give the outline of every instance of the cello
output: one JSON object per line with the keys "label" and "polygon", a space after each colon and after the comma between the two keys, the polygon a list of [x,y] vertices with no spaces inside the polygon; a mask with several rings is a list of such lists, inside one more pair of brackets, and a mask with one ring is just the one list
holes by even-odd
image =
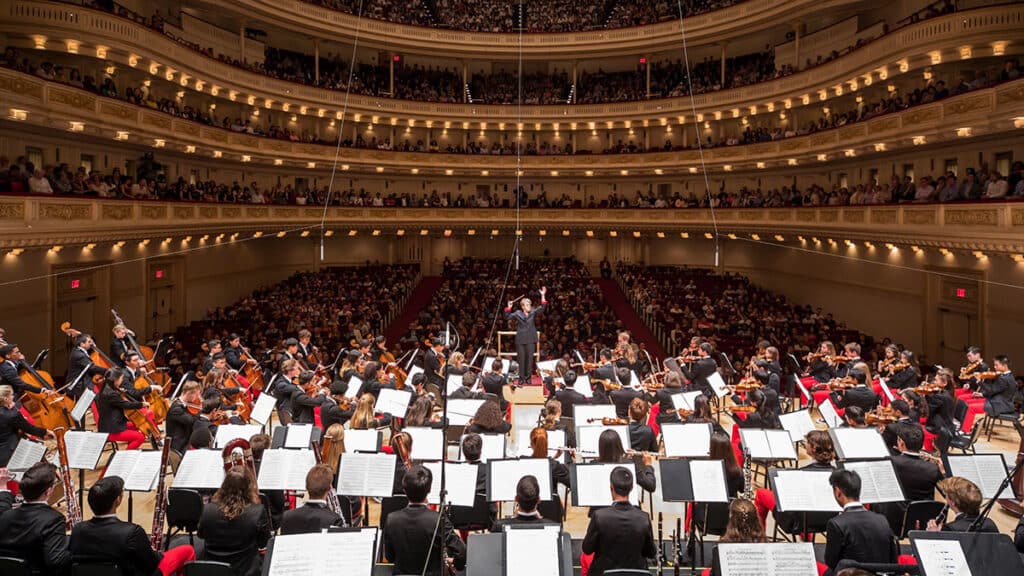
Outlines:
{"label": "cello", "polygon": [[[94,365],[108,370],[114,367],[114,364],[106,354],[102,352],[94,341],[92,349],[89,354],[90,359]],[[82,332],[76,329],[72,328],[70,322],[63,322],[60,326],[60,330],[65,333],[68,337],[73,338],[79,336]],[[95,385],[100,385],[103,381],[103,376],[99,374],[95,374],[92,380]]]}
{"label": "cello", "polygon": [[27,363],[22,361],[20,365],[19,375],[24,382],[44,389],[38,393],[26,391],[20,398],[23,406],[36,422],[36,424],[50,430],[59,428],[72,429],[74,424],[71,414],[75,405],[75,401],[63,394],[56,393],[52,376],[45,371],[37,370]]}
{"label": "cello", "polygon": [[1014,426],[1020,436],[1020,441],[1017,456],[1015,462],[1015,471],[1011,479],[1010,485],[1013,496],[1012,498],[1000,498],[996,501],[1002,509],[1018,517],[1024,514],[1024,426],[1018,421],[1014,421]]}
{"label": "cello", "polygon": [[[139,356],[142,361],[142,365],[146,370],[154,375],[150,379],[157,383],[148,385],[158,386],[163,394],[170,394],[173,383],[172,379],[166,374],[160,371],[155,363],[156,351],[148,346],[139,345],[135,339],[135,335],[131,330],[126,328],[126,335],[132,348]],[[127,326],[115,310],[111,308],[111,311],[116,323]],[[159,349],[160,343],[159,341],[156,348]],[[150,402],[153,405],[152,399]]]}
{"label": "cello", "polygon": [[259,392],[263,390],[265,386],[264,376],[262,371],[258,366],[257,362],[247,347],[242,346],[242,353],[241,358],[246,364],[242,372],[246,379],[249,383],[250,389]]}

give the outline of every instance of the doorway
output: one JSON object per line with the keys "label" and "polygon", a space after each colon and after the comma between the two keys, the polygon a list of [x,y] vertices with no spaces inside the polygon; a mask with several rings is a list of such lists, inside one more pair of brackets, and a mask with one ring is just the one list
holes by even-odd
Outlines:
{"label": "doorway", "polygon": [[978,324],[976,315],[965,311],[946,308],[939,308],[941,333],[940,340],[940,355],[939,360],[942,365],[954,370],[965,363],[965,352],[966,348],[978,342],[977,330]]}

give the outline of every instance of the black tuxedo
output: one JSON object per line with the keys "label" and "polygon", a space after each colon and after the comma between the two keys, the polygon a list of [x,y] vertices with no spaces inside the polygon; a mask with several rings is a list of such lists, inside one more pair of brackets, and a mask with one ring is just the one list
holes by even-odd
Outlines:
{"label": "black tuxedo", "polygon": [[20,439],[18,431],[42,438],[46,433],[46,429],[30,424],[16,407],[10,408],[0,407],[0,468],[6,467],[15,450]]}
{"label": "black tuxedo", "polygon": [[66,376],[66,381],[69,385],[77,380],[77,384],[68,390],[68,394],[76,398],[80,397],[85,388],[92,385],[91,377],[95,375],[103,375],[106,369],[93,364],[88,352],[80,347],[75,347],[70,354]]}
{"label": "black tuxedo", "polygon": [[544,524],[557,525],[556,523],[548,521],[539,515],[531,515],[519,513],[515,516],[496,520],[492,525],[491,532],[498,533],[502,533],[505,526],[532,525],[540,525]]}
{"label": "black tuxedo", "polygon": [[896,563],[897,551],[893,534],[884,517],[857,505],[848,508],[828,522],[826,531],[827,537],[825,555],[825,562],[831,571],[843,560],[852,560],[860,562],[881,563]]}
{"label": "black tuxedo", "polygon": [[12,361],[8,360],[0,363],[0,382],[9,385],[13,388],[14,395],[16,399],[26,391],[36,393],[42,392],[42,388],[36,386],[28,383],[21,379],[18,368],[18,364]]}
{"label": "black tuxedo", "polygon": [[895,372],[888,378],[887,383],[889,387],[902,390],[904,389],[913,387],[918,385],[918,373],[916,369],[912,367],[908,367],[896,372]]}
{"label": "black tuxedo", "polygon": [[585,405],[591,403],[589,399],[577,391],[571,388],[565,387],[555,393],[555,398],[561,403],[562,411],[562,415],[570,418],[574,418],[574,407],[577,405]]}
{"label": "black tuxedo", "polygon": [[344,424],[350,420],[353,415],[355,410],[351,405],[348,410],[344,410],[331,398],[326,398],[321,406],[321,423],[325,434],[332,424]]}
{"label": "black tuxedo", "polygon": [[591,381],[594,393],[593,400],[593,404],[606,404],[610,402],[609,394],[603,382],[597,382],[597,380],[606,381],[612,383],[616,383],[615,366],[613,363],[609,362],[591,371]]}
{"label": "black tuxedo", "polygon": [[228,367],[237,371],[241,372],[247,363],[240,357],[243,353],[240,348],[226,347],[223,350]]}
{"label": "black tuxedo", "polygon": [[499,406],[502,412],[506,410],[509,403],[504,396],[504,388],[506,381],[504,376],[499,373],[489,372],[482,379],[481,385],[485,392],[497,396],[499,402]]}
{"label": "black tuxedo", "polygon": [[882,433],[883,441],[893,455],[900,453],[896,447],[899,431],[904,428],[913,427],[921,427],[919,423],[909,418],[901,418],[895,422],[887,424],[884,428]]}
{"label": "black tuxedo", "polygon": [[897,477],[903,490],[906,500],[902,502],[893,502],[876,504],[872,506],[875,511],[885,516],[894,532],[900,528],[909,502],[923,500],[934,500],[936,484],[942,479],[942,475],[937,465],[926,461],[917,456],[901,453],[891,458]]}
{"label": "black tuxedo", "polygon": [[535,322],[536,315],[545,308],[544,302],[541,305],[525,313],[522,309],[513,311],[506,309],[506,317],[515,320],[517,325],[515,340],[520,381],[527,382],[532,379],[538,334]]}
{"label": "black tuxedo", "polygon": [[0,497],[0,556],[19,558],[26,560],[33,575],[64,575],[70,572],[71,559],[65,535],[65,516],[45,503],[26,503],[17,509],[11,509],[13,498],[11,492],[1,492]]}
{"label": "black tuxedo", "polygon": [[647,570],[647,559],[657,555],[649,516],[640,509],[629,503],[620,501],[610,506],[594,510],[582,545],[582,551],[586,554],[595,554],[588,573],[594,576],[601,576],[607,569],[622,568]]}
{"label": "black tuxedo", "polygon": [[127,352],[134,350],[127,337],[122,339],[114,338],[111,340],[110,351],[110,358],[118,367],[124,367],[125,365],[124,357]]}
{"label": "black tuxedo", "polygon": [[120,394],[111,386],[105,386],[95,400],[96,407],[98,414],[97,430],[100,432],[117,433],[124,431],[127,427],[127,418],[123,410],[143,408],[142,402],[123,399]]}
{"label": "black tuxedo", "polygon": [[426,382],[435,384],[441,389],[445,388],[446,383],[444,379],[441,375],[441,360],[437,353],[431,348],[424,354],[424,369]]}
{"label": "black tuxedo", "polygon": [[689,381],[689,386],[690,390],[699,390],[710,399],[716,397],[708,381],[708,377],[717,372],[717,365],[714,359],[707,357],[699,359],[694,365],[692,369],[687,369],[685,365],[681,365],[681,369],[684,375]]}
{"label": "black tuxedo", "polygon": [[833,402],[837,408],[846,408],[852,406],[857,406],[863,409],[865,413],[873,410],[879,404],[880,400],[879,396],[870,388],[866,386],[857,386],[846,390],[840,395],[833,393]]}
{"label": "black tuxedo", "polygon": [[748,414],[747,418],[739,422],[739,428],[758,429],[782,429],[782,425],[778,416],[774,413],[770,413],[765,417],[759,410]]}
{"label": "black tuxedo", "polygon": [[629,423],[629,430],[632,450],[643,451],[658,452],[658,447],[657,439],[652,428],[642,423],[631,421]]}
{"label": "black tuxedo", "polygon": [[783,370],[780,364],[776,361],[756,360],[754,365],[758,368],[752,373],[755,378],[764,385],[773,389],[777,392],[780,392]]}
{"label": "black tuxedo", "polygon": [[1004,372],[995,379],[983,381],[980,386],[980,391],[985,399],[984,409],[986,414],[993,417],[1002,414],[1015,412],[1013,405],[1013,396],[1016,391],[1016,382],[1012,372]]}
{"label": "black tuxedo", "polygon": [[280,417],[282,412],[292,415],[292,395],[299,390],[298,386],[294,384],[291,380],[282,374],[278,373],[275,377],[270,387],[270,392],[276,399],[276,408]]}
{"label": "black tuxedo", "polygon": [[171,448],[182,455],[188,449],[190,436],[194,429],[198,417],[192,415],[181,401],[176,401],[169,407],[166,419],[166,435],[169,439],[171,443]]}
{"label": "black tuxedo", "polygon": [[281,522],[281,535],[309,533],[316,533],[333,526],[342,526],[346,523],[340,515],[332,511],[324,503],[308,503],[298,508],[284,512]]}
{"label": "black tuxedo", "polygon": [[610,394],[611,400],[615,407],[616,417],[629,419],[629,406],[634,398],[641,398],[645,395],[639,391],[632,388],[625,387],[614,391]]}
{"label": "black tuxedo", "polygon": [[[963,380],[963,382],[967,383],[971,390],[978,391],[982,382],[973,376],[969,376],[966,380]],[[990,367],[983,361],[981,361],[977,368],[971,372],[973,373],[971,374],[990,371]]]}
{"label": "black tuxedo", "polygon": [[230,563],[236,576],[259,576],[262,563],[259,549],[265,547],[271,535],[271,528],[267,512],[262,504],[251,504],[237,517],[231,520],[226,519],[216,503],[207,503],[204,507],[199,521],[197,535],[206,542],[200,559]]}
{"label": "black tuxedo", "polygon": [[944,391],[943,393],[931,394],[925,397],[927,402],[929,415],[925,427],[931,432],[937,434],[943,429],[952,430],[954,427],[954,415],[956,400]]}
{"label": "black tuxedo", "polygon": [[471,388],[466,386],[461,386],[451,392],[448,397],[450,399],[482,399],[485,394],[478,392],[473,392]]}
{"label": "black tuxedo", "polygon": [[664,387],[649,394],[647,399],[653,404],[658,404],[659,410],[656,420],[659,425],[667,423],[679,423],[681,420],[676,410],[674,402],[672,400],[673,395],[682,393],[682,388]]}
{"label": "black tuxedo", "polygon": [[212,438],[216,439],[218,425],[213,423],[208,416],[207,416],[201,414],[195,419],[192,431],[190,434],[201,429],[206,428],[209,432]]}
{"label": "black tuxedo", "polygon": [[853,358],[855,359],[850,359],[845,362],[838,364],[835,370],[837,378],[844,378],[848,376],[850,371],[854,365],[862,361],[860,357]]}
{"label": "black tuxedo", "polygon": [[69,546],[73,561],[77,563],[115,563],[119,565],[122,575],[143,576],[153,576],[163,556],[151,548],[150,541],[142,527],[136,524],[122,521],[116,517],[99,517],[77,524],[72,531]]}
{"label": "black tuxedo", "polygon": [[[407,507],[389,514],[384,530],[384,552],[387,559],[394,562],[394,574],[423,574],[426,561],[427,568],[426,575],[441,576],[443,572],[441,566],[441,545],[446,546],[448,555],[453,558],[457,569],[463,569],[466,561],[466,546],[451,529],[441,532],[436,530],[438,519],[437,513],[420,504],[411,504]],[[431,554],[427,560],[428,550]]]}
{"label": "black tuxedo", "polygon": [[308,396],[302,389],[298,389],[292,392],[291,401],[293,420],[294,423],[307,424],[312,424],[315,420],[314,410],[316,406],[322,406],[324,399],[323,395]]}
{"label": "black tuxedo", "polygon": [[[966,532],[971,525],[977,520],[978,515],[968,515],[961,513],[956,516],[954,520],[943,525],[943,531]],[[989,533],[999,533],[999,530],[995,523],[989,518],[985,518],[976,532]]]}
{"label": "black tuxedo", "polygon": [[819,359],[811,364],[809,370],[810,375],[819,383],[824,383],[828,382],[835,377],[836,372],[834,368],[824,361]]}

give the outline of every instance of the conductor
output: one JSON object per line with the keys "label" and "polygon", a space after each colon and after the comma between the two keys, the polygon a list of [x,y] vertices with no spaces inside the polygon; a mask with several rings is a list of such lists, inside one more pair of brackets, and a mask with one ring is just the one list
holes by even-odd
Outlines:
{"label": "conductor", "polygon": [[537,329],[535,323],[535,315],[542,311],[547,303],[546,298],[546,287],[542,286],[539,291],[541,296],[541,304],[537,309],[532,308],[532,301],[528,298],[523,298],[520,303],[521,309],[512,313],[513,301],[509,301],[505,311],[507,318],[516,320],[517,326],[515,344],[519,369],[519,386],[528,384],[532,377],[534,355],[538,338]]}

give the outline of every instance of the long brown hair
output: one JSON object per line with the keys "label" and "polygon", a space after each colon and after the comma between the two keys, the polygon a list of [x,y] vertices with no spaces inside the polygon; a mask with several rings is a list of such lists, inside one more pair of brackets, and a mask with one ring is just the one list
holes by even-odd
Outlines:
{"label": "long brown hair", "polygon": [[219,510],[226,520],[233,520],[241,515],[249,505],[260,503],[256,485],[256,481],[248,467],[236,467],[226,472],[221,486],[210,500],[218,505]]}
{"label": "long brown hair", "polygon": [[494,431],[498,430],[504,421],[502,413],[497,402],[492,400],[486,400],[478,409],[473,418],[473,422],[485,430]]}
{"label": "long brown hair", "polygon": [[715,432],[711,434],[710,443],[710,452],[709,457],[713,460],[720,460],[724,462],[726,476],[738,476],[742,474],[742,471],[738,464],[729,435],[722,432]]}
{"label": "long brown hair", "polygon": [[530,445],[532,449],[532,458],[548,458],[548,443],[547,430],[542,427],[535,427],[530,434]]}
{"label": "long brown hair", "polygon": [[547,401],[544,407],[544,419],[541,425],[545,430],[554,430],[560,419],[562,413],[560,400],[552,399]]}
{"label": "long brown hair", "polygon": [[345,431],[344,425],[336,423],[331,425],[325,433],[325,439],[329,438],[331,442],[327,456],[324,460],[324,464],[328,465],[336,474],[338,470],[341,456],[346,450],[344,441]]}
{"label": "long brown hair", "polygon": [[376,423],[374,417],[374,412],[375,398],[372,394],[366,393],[361,396],[357,407],[351,420],[351,427],[354,429],[370,429],[376,427]]}
{"label": "long brown hair", "polygon": [[725,533],[719,541],[724,542],[755,543],[767,541],[763,528],[757,515],[756,507],[752,501],[740,498],[732,500],[729,506],[729,518]]}
{"label": "long brown hair", "polygon": [[407,432],[402,431],[395,434],[391,437],[390,444],[394,453],[399,459],[407,470],[412,466],[411,453],[413,442],[412,436]]}

